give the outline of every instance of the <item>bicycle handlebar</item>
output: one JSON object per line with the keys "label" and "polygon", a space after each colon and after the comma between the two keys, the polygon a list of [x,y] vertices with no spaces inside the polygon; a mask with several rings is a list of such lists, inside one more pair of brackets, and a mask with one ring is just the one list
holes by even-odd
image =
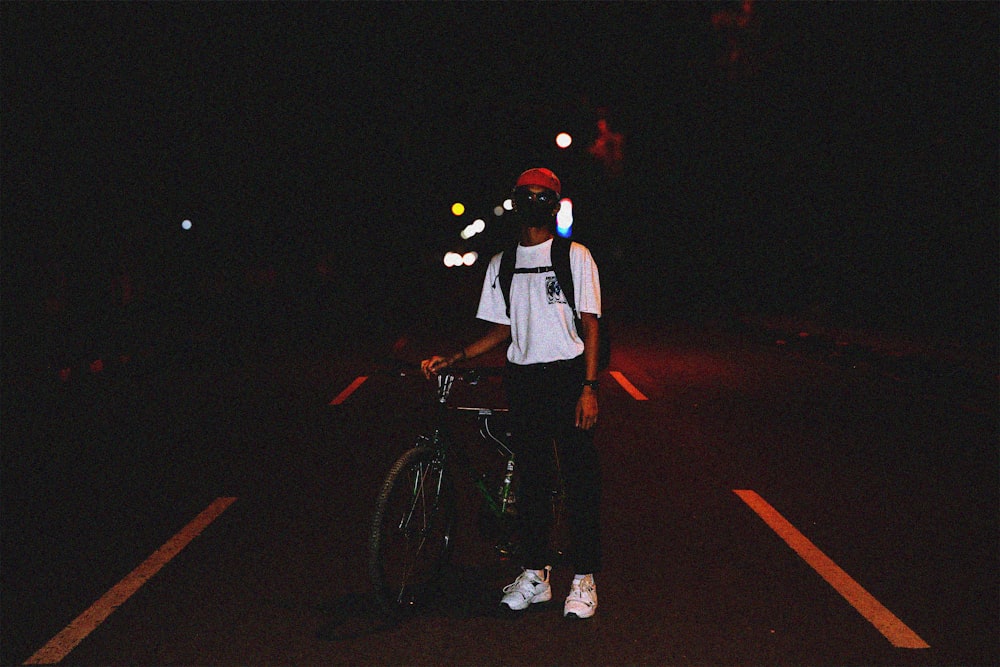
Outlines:
{"label": "bicycle handlebar", "polygon": [[509,408],[491,408],[485,407],[463,406],[456,406],[452,409],[459,411],[474,412],[481,416],[492,416],[495,414],[501,414],[509,412]]}
{"label": "bicycle handlebar", "polygon": [[[499,366],[457,367],[451,366],[438,372],[436,376],[447,376],[458,381],[473,385],[477,384],[481,379],[493,377],[502,377],[504,373],[504,368]],[[417,376],[423,378],[423,372],[419,364],[400,360],[390,360],[388,372],[393,375],[404,377]]]}
{"label": "bicycle handlebar", "polygon": [[[505,368],[495,366],[484,366],[482,367],[447,367],[437,374],[437,394],[435,403],[441,413],[451,410],[475,414],[480,424],[480,433],[484,439],[492,440],[506,457],[513,455],[506,442],[494,434],[490,425],[490,418],[508,413],[509,408],[498,408],[467,406],[451,406],[447,405],[455,379],[470,385],[476,385],[482,378],[503,377]],[[399,377],[416,376],[425,379],[420,364],[397,359],[389,359],[383,366],[381,372]]]}
{"label": "bicycle handlebar", "polygon": [[450,375],[455,379],[473,385],[477,384],[480,380],[493,377],[502,377],[504,373],[504,367],[477,367],[459,368],[449,367],[438,373],[438,375]]}

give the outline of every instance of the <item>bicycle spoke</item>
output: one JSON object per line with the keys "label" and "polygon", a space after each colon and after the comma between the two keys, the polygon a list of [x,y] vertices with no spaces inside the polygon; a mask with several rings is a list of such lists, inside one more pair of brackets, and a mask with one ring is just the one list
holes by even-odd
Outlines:
{"label": "bicycle spoke", "polygon": [[[450,489],[445,483],[445,472],[441,463],[430,450],[416,449],[408,452],[399,460],[384,485],[373,526],[371,564],[372,576],[382,600],[399,608],[413,604],[419,594],[434,578],[448,555],[450,544],[451,512]],[[447,508],[442,504],[445,498],[449,498]]]}
{"label": "bicycle spoke", "polygon": [[411,556],[405,559],[406,563],[401,577],[400,588],[396,601],[401,603],[413,570],[418,563],[418,557],[426,544],[428,523],[427,500],[424,491],[427,470],[430,464],[420,464],[414,469],[413,500],[408,516],[412,518],[415,506],[419,505],[419,514],[422,524],[419,529],[420,541],[413,550]]}

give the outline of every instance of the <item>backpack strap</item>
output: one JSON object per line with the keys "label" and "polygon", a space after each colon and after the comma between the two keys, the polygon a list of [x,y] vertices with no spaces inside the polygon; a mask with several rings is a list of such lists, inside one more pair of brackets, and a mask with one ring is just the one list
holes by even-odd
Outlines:
{"label": "backpack strap", "polygon": [[577,312],[575,304],[575,293],[570,261],[570,252],[571,240],[557,235],[553,239],[551,250],[551,263],[562,293],[573,313],[575,319],[579,320],[580,316]]}
{"label": "backpack strap", "polygon": [[561,290],[573,314],[577,330],[582,336],[582,326],[581,317],[576,309],[574,286],[570,261],[570,249],[572,241],[557,235],[553,237],[550,255],[551,266],[534,269],[516,269],[516,256],[517,246],[504,250],[501,256],[498,278],[506,306],[507,317],[510,318],[510,290],[514,273],[532,273],[554,271]]}
{"label": "backpack strap", "polygon": [[516,256],[517,244],[512,247],[507,249],[502,252],[498,278],[506,307],[506,312],[509,319],[510,316],[510,292],[516,261]]}

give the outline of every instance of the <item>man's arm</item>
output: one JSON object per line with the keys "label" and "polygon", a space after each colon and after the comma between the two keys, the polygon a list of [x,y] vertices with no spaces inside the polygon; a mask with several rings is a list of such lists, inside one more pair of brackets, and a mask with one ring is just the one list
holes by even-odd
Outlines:
{"label": "man's arm", "polygon": [[583,327],[583,336],[585,348],[584,353],[586,372],[586,380],[596,380],[598,377],[599,355],[599,318],[593,313],[581,313],[581,319]]}
{"label": "man's arm", "polygon": [[[494,324],[481,338],[448,357],[434,356],[421,362],[421,367],[426,378],[439,371],[460,361],[473,358],[489,351],[510,339],[511,335],[511,325]],[[596,352],[595,354],[595,370],[596,368]]]}
{"label": "man's arm", "polygon": [[[586,371],[585,380],[597,380],[598,376],[599,320],[597,316],[591,313],[581,313],[581,319],[583,328],[584,350],[584,356]],[[578,428],[589,429],[596,424],[598,412],[597,392],[596,387],[584,385],[581,390],[581,394],[576,407],[576,424]]]}

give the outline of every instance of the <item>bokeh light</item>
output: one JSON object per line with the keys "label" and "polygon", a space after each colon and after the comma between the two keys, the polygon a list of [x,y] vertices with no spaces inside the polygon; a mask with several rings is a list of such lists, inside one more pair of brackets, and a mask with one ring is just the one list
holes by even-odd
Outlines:
{"label": "bokeh light", "polygon": [[571,135],[565,132],[562,132],[557,135],[555,140],[558,147],[563,149],[567,148],[571,145],[572,141]]}
{"label": "bokeh light", "polygon": [[449,268],[453,267],[470,266],[474,265],[478,258],[478,253],[474,251],[470,251],[463,254],[454,251],[450,251],[444,254],[443,261],[444,265]]}
{"label": "bokeh light", "polygon": [[181,225],[184,230],[189,230],[192,228],[192,224],[191,220],[187,219],[186,219],[182,221]]}
{"label": "bokeh light", "polygon": [[564,198],[560,200],[561,207],[556,217],[557,227],[557,231],[560,236],[566,238],[571,235],[573,222],[573,207],[572,200],[568,198]]}
{"label": "bokeh light", "polygon": [[456,216],[460,216],[464,214],[465,210],[465,206],[460,202],[455,202],[451,207],[451,212]]}
{"label": "bokeh light", "polygon": [[466,240],[479,233],[483,232],[485,229],[485,221],[481,219],[477,219],[472,223],[466,226],[460,234],[462,239]]}

